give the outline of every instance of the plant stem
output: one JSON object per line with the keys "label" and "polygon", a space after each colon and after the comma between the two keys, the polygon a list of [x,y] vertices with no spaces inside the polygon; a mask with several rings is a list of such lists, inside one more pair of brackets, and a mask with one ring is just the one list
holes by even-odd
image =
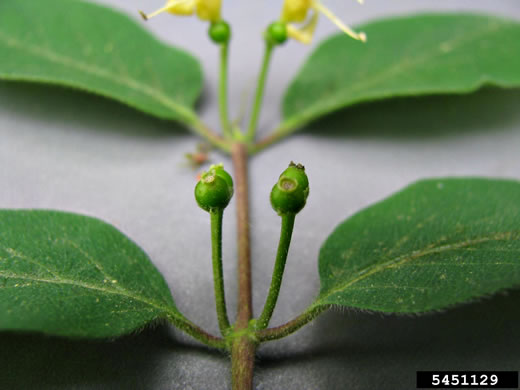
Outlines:
{"label": "plant stem", "polygon": [[241,336],[234,339],[231,349],[233,390],[248,390],[252,388],[253,373],[256,344],[247,332],[252,314],[251,270],[250,251],[248,178],[248,153],[246,144],[237,142],[233,144],[231,150],[234,169],[237,209],[238,256],[238,307],[237,318],[234,328],[234,333],[244,332]]}
{"label": "plant stem", "polygon": [[182,331],[191,336],[195,339],[211,347],[221,349],[226,349],[227,347],[226,341],[223,339],[210,334],[205,331],[191,322],[187,319],[176,314],[167,314],[168,321]]}
{"label": "plant stem", "polygon": [[256,344],[247,336],[245,335],[236,339],[232,346],[231,352],[232,364],[232,390],[251,390],[253,385],[254,357],[255,356]]}
{"label": "plant stem", "polygon": [[248,158],[246,145],[242,143],[234,143],[232,146],[232,158],[234,167],[237,210],[238,255],[238,305],[237,322],[236,326],[242,329],[247,328],[252,315],[251,280],[250,245],[249,218],[249,204],[247,166]]}
{"label": "plant stem", "polygon": [[253,104],[253,108],[248,129],[246,136],[246,140],[250,141],[254,140],[263,98],[266,81],[268,70],[274,47],[273,43],[266,42],[265,50],[262,65],[257,84],[256,96]]}
{"label": "plant stem", "polygon": [[279,339],[287,336],[295,332],[302,327],[314,319],[320,314],[326,311],[332,307],[332,305],[321,305],[319,306],[312,306],[307,310],[303,313],[294,319],[283,325],[273,328],[261,330],[256,333],[256,336],[259,342],[265,342]]}
{"label": "plant stem", "polygon": [[265,329],[268,325],[273,313],[278,298],[290,244],[294,225],[295,217],[294,213],[282,215],[281,230],[280,237],[272,279],[269,291],[263,311],[258,320],[258,329]]}
{"label": "plant stem", "polygon": [[220,66],[219,89],[219,106],[221,123],[224,136],[228,139],[231,139],[232,136],[228,113],[228,98],[227,94],[228,74],[228,50],[229,46],[227,42],[220,45]]}
{"label": "plant stem", "polygon": [[220,330],[222,335],[226,335],[230,325],[227,313],[222,265],[222,232],[223,210],[224,209],[210,210],[211,228],[212,254],[214,289],[218,322]]}

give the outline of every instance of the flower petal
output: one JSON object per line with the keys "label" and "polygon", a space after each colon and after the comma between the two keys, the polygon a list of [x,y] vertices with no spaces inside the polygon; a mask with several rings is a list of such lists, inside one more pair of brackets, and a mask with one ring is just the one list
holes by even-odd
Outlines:
{"label": "flower petal", "polygon": [[312,41],[317,24],[319,14],[315,10],[313,14],[309,20],[303,27],[299,28],[289,24],[287,27],[288,36],[293,39],[297,40],[302,43],[306,44],[310,44]]}
{"label": "flower petal", "polygon": [[177,15],[192,15],[195,10],[195,0],[168,0],[167,4],[163,7],[149,14],[145,14],[144,12],[140,11],[139,12],[143,19],[147,20],[161,13],[166,12]]}
{"label": "flower petal", "polygon": [[320,3],[319,1],[315,0],[313,3],[313,8],[324,15],[329,19],[339,28],[348,35],[354,39],[364,42],[366,42],[366,34],[363,32],[357,33],[350,28],[346,25],[331,11]]}
{"label": "flower petal", "polygon": [[290,22],[295,22],[297,23],[302,22],[306,19],[308,11],[311,7],[312,3],[312,0],[285,0],[283,7],[281,16],[280,20],[287,23]]}
{"label": "flower petal", "polygon": [[216,22],[221,20],[221,0],[196,0],[196,9],[199,19],[207,21]]}

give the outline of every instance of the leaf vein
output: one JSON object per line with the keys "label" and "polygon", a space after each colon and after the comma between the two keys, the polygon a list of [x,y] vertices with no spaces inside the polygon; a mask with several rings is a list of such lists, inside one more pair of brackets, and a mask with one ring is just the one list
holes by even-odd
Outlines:
{"label": "leaf vein", "polygon": [[[425,63],[445,54],[440,47],[445,46],[450,46],[452,50],[460,45],[467,44],[479,39],[483,35],[498,31],[503,27],[499,25],[491,24],[484,29],[477,31],[473,34],[463,38],[456,38],[442,42],[430,53],[416,58],[412,61],[408,57],[390,67],[387,67],[380,72],[371,76],[370,78],[358,78],[356,82],[351,84],[348,88],[329,95],[326,99],[321,99],[315,104],[311,105],[299,115],[294,115],[284,121],[284,123],[304,123],[310,121],[315,117],[335,110],[349,104],[343,100],[351,98],[359,91],[376,85],[380,82],[391,78],[396,74],[408,72],[410,68]],[[355,97],[351,103],[356,102]],[[341,101],[337,101],[339,96]],[[362,100],[366,100],[365,96]],[[385,93],[380,94],[385,96]]]}
{"label": "leaf vein", "polygon": [[158,91],[132,78],[110,72],[97,66],[79,61],[45,47],[32,45],[20,41],[10,36],[4,31],[0,31],[0,41],[2,41],[9,47],[15,47],[30,54],[44,59],[67,68],[73,68],[80,71],[115,83],[126,87],[130,89],[148,96],[167,108],[182,116],[185,120],[192,121],[195,115],[189,108],[177,103],[160,91]]}
{"label": "leaf vein", "polygon": [[90,290],[97,291],[104,293],[118,295],[127,299],[141,302],[149,306],[159,310],[178,319],[184,320],[185,319],[181,316],[170,307],[162,305],[162,304],[138,295],[133,294],[127,290],[118,290],[107,288],[104,286],[98,286],[91,284],[69,279],[48,279],[36,277],[28,275],[20,275],[13,273],[0,272],[0,277],[8,279],[15,279],[26,280],[38,283],[44,283],[62,285],[70,285]]}
{"label": "leaf vein", "polygon": [[429,245],[422,249],[414,251],[411,253],[402,255],[381,264],[372,265],[358,271],[358,275],[337,287],[318,297],[313,306],[321,304],[319,302],[324,300],[332,295],[343,291],[347,289],[351,286],[377,273],[385,271],[389,269],[398,267],[412,261],[431,254],[441,253],[464,248],[468,246],[484,243],[490,241],[506,241],[520,237],[519,232],[502,232],[493,234],[455,243],[442,245],[443,246]]}
{"label": "leaf vein", "polygon": [[52,270],[45,265],[34,259],[13,248],[8,247],[1,244],[0,243],[0,248],[1,248],[10,255],[24,261],[31,263],[40,267],[44,269],[49,273],[54,276],[54,277],[59,278],[60,276],[56,271]]}
{"label": "leaf vein", "polygon": [[[107,281],[112,281],[116,279],[106,271],[103,267],[100,262],[95,259],[86,251],[78,245],[78,244],[67,238],[62,238],[62,242],[73,247],[76,250],[86,259],[88,263],[92,264],[103,276]],[[119,290],[122,289],[117,283],[113,286]]]}

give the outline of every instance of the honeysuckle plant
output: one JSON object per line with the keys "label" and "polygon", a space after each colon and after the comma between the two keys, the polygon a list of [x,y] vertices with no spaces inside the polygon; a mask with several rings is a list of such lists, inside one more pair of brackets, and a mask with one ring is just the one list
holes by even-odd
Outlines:
{"label": "honeysuckle plant", "polygon": [[[164,279],[143,250],[115,228],[95,218],[59,211],[37,210],[0,210],[0,330],[37,332],[71,338],[111,339],[136,331],[155,321],[166,321],[208,347],[230,353],[233,389],[252,389],[256,349],[261,345],[290,335],[333,307],[339,306],[386,313],[407,314],[439,310],[520,285],[520,182],[513,180],[482,178],[442,178],[422,180],[344,220],[324,242],[319,253],[320,293],[300,315],[279,326],[269,327],[282,282],[296,217],[313,198],[303,161],[285,161],[283,172],[265,172],[274,178],[270,201],[282,224],[271,284],[262,310],[255,318],[252,303],[248,171],[249,158],[323,116],[353,104],[392,97],[471,92],[484,85],[520,87],[520,22],[492,16],[469,14],[423,14],[373,21],[357,28],[350,28],[320,0],[286,0],[280,3],[280,17],[268,25],[260,38],[266,44],[248,124],[244,129],[229,120],[227,100],[228,78],[228,53],[233,31],[222,13],[221,0],[170,0],[156,11],[140,12],[143,18],[195,15],[209,25],[208,36],[220,49],[219,93],[220,125],[204,123],[193,107],[201,91],[202,77],[198,61],[187,53],[159,42],[146,31],[143,23],[108,8],[84,1],[50,0],[43,2],[0,1],[0,75],[1,79],[49,83],[75,88],[110,98],[156,117],[181,123],[214,147],[224,163],[209,166],[194,185],[194,201],[209,215],[215,304],[220,334],[210,334],[179,311]],[[341,32],[319,44],[290,85],[283,99],[283,120],[262,139],[256,135],[272,53],[292,40],[311,43],[320,13],[337,25]],[[238,295],[237,317],[230,318],[225,298],[222,247],[222,227],[225,209],[230,202],[236,202]],[[62,45],[63,31],[72,31],[69,44]],[[95,19],[96,31],[90,29]]]}

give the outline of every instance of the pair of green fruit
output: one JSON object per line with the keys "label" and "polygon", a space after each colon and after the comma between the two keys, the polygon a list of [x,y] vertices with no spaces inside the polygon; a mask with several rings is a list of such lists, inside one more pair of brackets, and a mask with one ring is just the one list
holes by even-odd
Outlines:
{"label": "pair of green fruit", "polygon": [[[231,35],[231,27],[227,22],[223,21],[219,21],[211,24],[208,31],[208,35],[212,41],[218,44],[225,44],[230,41]],[[280,45],[286,42],[288,38],[287,27],[285,23],[279,22],[273,22],[267,29],[265,33],[265,38],[269,44],[276,45]]]}
{"label": "pair of green fruit", "polygon": [[[272,207],[279,215],[292,214],[296,214],[304,208],[309,192],[309,182],[303,165],[291,162],[288,168],[282,172],[277,183],[273,187],[270,197]],[[234,192],[233,185],[233,181],[230,174],[224,170],[222,163],[217,165],[212,165],[208,171],[203,173],[195,188],[195,197],[199,206],[206,211],[217,210],[222,210],[229,204]]]}

